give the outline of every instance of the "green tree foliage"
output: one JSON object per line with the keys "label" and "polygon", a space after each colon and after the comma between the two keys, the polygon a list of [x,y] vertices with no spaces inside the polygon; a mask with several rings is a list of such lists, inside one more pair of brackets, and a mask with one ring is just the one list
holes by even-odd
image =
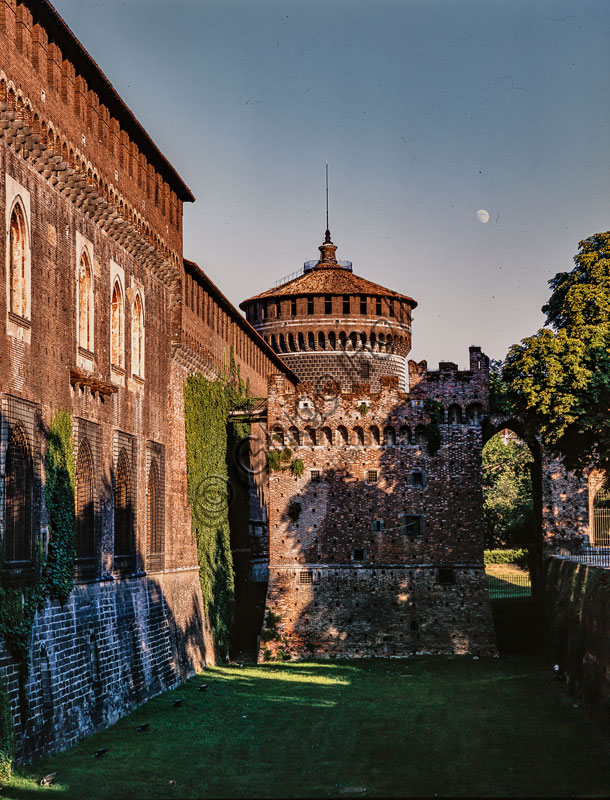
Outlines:
{"label": "green tree foliage", "polygon": [[533,458],[529,449],[521,440],[510,438],[504,443],[502,436],[496,435],[490,439],[483,449],[483,474],[485,546],[489,548],[502,547],[510,547],[526,544],[533,539],[533,515],[531,469]]}
{"label": "green tree foliage", "polygon": [[610,267],[610,232],[593,235],[580,243],[573,271],[558,274],[549,282],[553,291],[548,303],[543,308],[548,326],[511,348],[505,362],[503,373],[512,401],[532,430],[538,431],[547,447],[555,454],[561,455],[569,468],[581,470],[592,462],[606,468],[609,464],[610,442]]}

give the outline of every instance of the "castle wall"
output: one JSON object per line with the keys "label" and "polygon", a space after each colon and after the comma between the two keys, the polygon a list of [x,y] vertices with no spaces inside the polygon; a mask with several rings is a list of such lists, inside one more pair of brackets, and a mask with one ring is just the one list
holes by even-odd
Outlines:
{"label": "castle wall", "polygon": [[[479,410],[487,410],[487,360],[484,356],[473,371],[444,370],[442,378],[435,372],[419,382],[417,397],[399,391],[396,379],[385,378],[378,394],[361,385],[352,392],[324,395],[305,383],[292,392],[279,377],[270,387],[267,416],[272,447],[291,451],[280,470],[272,470],[269,477],[269,505],[270,555],[267,609],[271,612],[262,635],[260,658],[271,657],[281,650],[293,657],[319,656],[410,655],[415,652],[496,652],[483,565],[481,466],[482,437]],[[425,399],[441,402],[447,413],[439,425],[440,447],[432,455],[427,444],[432,431]],[[287,462],[296,458],[303,462],[303,475],[295,474]],[[461,421],[455,420],[456,399],[461,403]]]}
{"label": "castle wall", "polygon": [[197,567],[150,576],[78,585],[65,605],[50,601],[37,615],[32,633],[30,668],[24,682],[25,696],[20,695],[20,667],[0,644],[0,670],[4,677],[12,707],[17,750],[20,760],[31,760],[71,746],[84,737],[111,724],[151,696],[175,686],[205,666],[204,653],[213,651],[198,585]]}
{"label": "castle wall", "polygon": [[[0,471],[4,477],[0,511],[4,577],[13,586],[28,586],[38,581],[51,536],[45,499],[47,432],[55,412],[67,408],[73,424],[77,462],[75,589],[64,606],[49,601],[37,614],[32,633],[30,670],[21,670],[2,644],[0,651],[0,674],[9,690],[19,759],[28,759],[66,747],[88,733],[110,723],[148,697],[180,681],[215,658],[203,607],[187,494],[183,387],[188,371],[172,357],[172,336],[181,325],[180,307],[182,270],[181,203],[194,198],[48,4],[1,1],[0,11],[0,197],[0,250],[5,278],[0,289]],[[21,474],[9,466],[15,452],[21,459]]]}

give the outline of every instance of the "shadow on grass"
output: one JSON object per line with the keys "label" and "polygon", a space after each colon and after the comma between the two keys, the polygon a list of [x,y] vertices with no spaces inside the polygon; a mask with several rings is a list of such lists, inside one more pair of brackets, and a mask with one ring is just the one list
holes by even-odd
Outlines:
{"label": "shadow on grass", "polygon": [[[479,659],[454,656],[393,661],[381,660],[326,664],[274,664],[256,667],[212,667],[178,689],[150,701],[111,728],[81,742],[73,750],[21,770],[2,796],[20,800],[39,798],[43,792],[59,798],[143,798],[393,796],[553,796],[606,794],[610,783],[610,746],[573,707],[542,662],[533,658]],[[59,771],[59,786],[43,789],[33,784],[51,771]],[[98,760],[92,755],[105,747],[108,752]],[[137,732],[137,726],[148,724],[147,732]]]}

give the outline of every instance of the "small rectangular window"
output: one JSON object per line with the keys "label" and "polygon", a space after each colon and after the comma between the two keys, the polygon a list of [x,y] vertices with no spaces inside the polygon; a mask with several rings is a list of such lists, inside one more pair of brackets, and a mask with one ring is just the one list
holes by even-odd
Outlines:
{"label": "small rectangular window", "polygon": [[367,298],[365,297],[361,297],[360,300],[360,314],[362,315],[366,315],[367,313]]}
{"label": "small rectangular window", "polygon": [[394,303],[393,299],[390,299],[389,302],[389,316],[392,317],[394,316]]}
{"label": "small rectangular window", "polygon": [[320,470],[310,470],[310,480],[314,482],[319,482],[321,478]]}
{"label": "small rectangular window", "polygon": [[327,315],[332,314],[332,298],[330,295],[326,295],[325,298],[325,314]]}
{"label": "small rectangular window", "polygon": [[410,481],[411,485],[415,488],[423,488],[425,484],[425,474],[421,471],[413,471],[410,476]]}
{"label": "small rectangular window", "polygon": [[350,297],[344,294],[343,299],[343,314],[350,314]]}
{"label": "small rectangular window", "polygon": [[294,297],[291,301],[291,315],[296,317],[297,313],[297,302],[295,298]]}
{"label": "small rectangular window", "polygon": [[367,474],[366,481],[369,484],[373,484],[378,482],[378,470],[370,469],[372,470],[367,470]]}
{"label": "small rectangular window", "polygon": [[376,298],[376,315],[378,316],[382,315],[382,305],[381,298]]}
{"label": "small rectangular window", "polygon": [[298,572],[298,584],[313,584],[313,572],[310,570],[302,570]]}
{"label": "small rectangular window", "polygon": [[454,570],[451,568],[438,568],[438,583],[444,585],[450,585],[454,584]]}
{"label": "small rectangular window", "polygon": [[365,557],[363,549],[355,549],[353,552],[353,560],[356,561],[364,561],[364,557]]}
{"label": "small rectangular window", "polygon": [[423,534],[423,517],[419,515],[405,515],[403,519],[403,530],[406,535],[411,536],[417,536]]}
{"label": "small rectangular window", "polygon": [[314,301],[313,297],[308,297],[307,300],[307,314],[309,315],[313,315],[314,311]]}
{"label": "small rectangular window", "polygon": [[371,523],[371,530],[374,532],[382,532],[384,528],[384,522],[385,521],[377,519],[379,520],[373,520]]}
{"label": "small rectangular window", "polygon": [[281,306],[280,301],[276,301],[275,304],[275,317],[279,319],[281,312]]}
{"label": "small rectangular window", "polygon": [[268,310],[267,303],[265,300],[262,304],[262,319],[267,319],[268,314]]}

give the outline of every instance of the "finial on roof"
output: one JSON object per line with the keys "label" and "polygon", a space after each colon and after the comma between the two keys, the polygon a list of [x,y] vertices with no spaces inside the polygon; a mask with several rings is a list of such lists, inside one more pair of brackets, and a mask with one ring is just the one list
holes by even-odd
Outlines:
{"label": "finial on roof", "polygon": [[320,267],[329,264],[337,264],[335,256],[335,252],[337,248],[332,242],[329,227],[329,199],[328,162],[326,160],[326,224],[325,239],[323,244],[319,248],[321,255],[320,260],[316,266]]}

